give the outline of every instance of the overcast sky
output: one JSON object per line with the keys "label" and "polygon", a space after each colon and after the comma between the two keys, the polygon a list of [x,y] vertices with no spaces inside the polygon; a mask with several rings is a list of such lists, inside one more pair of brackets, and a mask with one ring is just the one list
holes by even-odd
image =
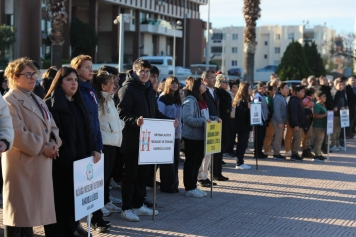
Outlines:
{"label": "overcast sky", "polygon": [[[261,0],[261,17],[257,22],[257,26],[268,25],[302,25],[304,20],[309,22],[309,26],[311,27],[315,25],[324,25],[325,21],[327,27],[335,29],[339,33],[354,33],[354,29],[356,14],[356,0],[273,0]],[[230,26],[245,26],[244,18],[242,16],[243,0],[210,0],[210,21],[212,22],[213,28],[220,28]],[[200,7],[201,18],[207,22],[208,17],[208,7],[206,5]]]}

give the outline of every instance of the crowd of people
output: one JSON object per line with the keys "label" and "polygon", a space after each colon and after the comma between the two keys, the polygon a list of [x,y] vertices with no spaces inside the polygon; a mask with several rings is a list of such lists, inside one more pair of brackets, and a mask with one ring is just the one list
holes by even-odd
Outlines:
{"label": "crowd of people", "polygon": [[[199,187],[207,187],[230,179],[223,174],[224,157],[236,158],[236,169],[251,169],[244,161],[245,154],[251,152],[247,147],[252,133],[254,140],[254,158],[265,159],[270,156],[278,160],[312,158],[324,161],[327,144],[326,135],[327,111],[334,111],[334,130],[331,141],[331,151],[336,152],[345,149],[346,143],[340,124],[340,110],[348,108],[350,113],[350,126],[347,130],[347,138],[352,138],[355,131],[354,117],[356,97],[355,78],[337,78],[330,84],[324,75],[317,78],[311,76],[306,80],[308,85],[297,85],[289,88],[287,82],[280,80],[276,74],[272,74],[269,82],[259,82],[255,85],[235,79],[230,80],[220,72],[204,71],[200,77],[187,77],[183,87],[175,76],[170,76],[159,82],[159,70],[146,60],[138,59],[133,63],[133,69],[121,74],[115,67],[103,66],[95,74],[92,69],[92,58],[87,55],[80,55],[72,59],[70,67],[50,68],[44,73],[41,84],[37,80],[39,73],[39,64],[28,58],[21,58],[11,61],[0,77],[2,81],[0,101],[0,147],[2,170],[3,221],[6,237],[28,237],[33,235],[32,227],[43,225],[47,237],[88,236],[79,221],[75,221],[74,205],[73,162],[91,156],[96,164],[104,152],[104,207],[92,213],[91,227],[98,232],[109,232],[111,223],[103,219],[112,213],[121,212],[121,218],[128,221],[139,221],[139,216],[158,215],[158,211],[151,209],[153,203],[146,198],[146,188],[153,185],[154,165],[138,165],[139,153],[139,132],[145,118],[154,118],[174,120],[175,134],[174,156],[173,163],[160,165],[160,192],[180,193],[178,173],[181,151],[184,151],[183,183],[186,197],[202,198],[208,194]],[[222,122],[221,139],[221,152],[207,156],[204,151],[205,126],[213,121]],[[251,127],[250,114],[251,103],[261,103],[262,125]],[[110,195],[110,188],[121,187],[122,199]],[[211,165],[213,180],[208,179]],[[283,142],[286,153],[281,154]]]}

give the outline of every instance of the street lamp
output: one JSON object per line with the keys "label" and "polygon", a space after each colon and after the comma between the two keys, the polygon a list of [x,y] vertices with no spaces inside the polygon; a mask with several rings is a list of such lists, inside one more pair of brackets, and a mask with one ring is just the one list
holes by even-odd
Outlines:
{"label": "street lamp", "polygon": [[173,66],[172,64],[173,68],[173,76],[175,76],[175,67],[176,51],[176,29],[181,29],[182,22],[178,20],[177,22],[171,22],[171,24],[174,30],[173,45]]}
{"label": "street lamp", "polygon": [[115,24],[120,24],[119,43],[118,68],[119,72],[122,72],[123,70],[124,58],[124,24],[122,23],[128,23],[129,21],[129,20],[133,17],[128,14],[120,14],[120,15],[116,17],[116,19],[112,22]]}
{"label": "street lamp", "polygon": [[210,54],[210,31],[209,33],[210,29],[210,0],[208,0],[208,14],[207,31],[206,48],[206,70],[209,70]]}

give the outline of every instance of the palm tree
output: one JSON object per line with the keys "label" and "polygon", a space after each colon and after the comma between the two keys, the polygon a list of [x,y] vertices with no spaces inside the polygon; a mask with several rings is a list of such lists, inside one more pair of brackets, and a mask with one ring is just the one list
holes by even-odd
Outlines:
{"label": "palm tree", "polygon": [[244,0],[244,5],[243,12],[246,24],[246,27],[244,31],[244,54],[245,52],[244,59],[244,79],[252,83],[254,79],[254,56],[256,49],[257,44],[256,39],[256,22],[261,16],[261,10],[259,6],[260,4],[260,0]]}
{"label": "palm tree", "polygon": [[50,38],[52,45],[52,51],[51,64],[57,66],[59,69],[62,65],[62,49],[64,41],[63,36],[63,25],[68,22],[66,21],[68,16],[65,10],[65,1],[67,0],[51,0],[49,5],[48,6],[48,13],[50,20],[51,18],[51,22],[52,30],[51,28]]}

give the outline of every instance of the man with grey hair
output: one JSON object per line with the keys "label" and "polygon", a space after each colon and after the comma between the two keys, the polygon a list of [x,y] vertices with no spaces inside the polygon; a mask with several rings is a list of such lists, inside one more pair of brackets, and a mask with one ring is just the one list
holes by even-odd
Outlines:
{"label": "man with grey hair", "polygon": [[310,75],[312,76],[309,76],[307,80],[308,82],[308,88],[315,88],[316,84],[316,79],[314,75]]}

